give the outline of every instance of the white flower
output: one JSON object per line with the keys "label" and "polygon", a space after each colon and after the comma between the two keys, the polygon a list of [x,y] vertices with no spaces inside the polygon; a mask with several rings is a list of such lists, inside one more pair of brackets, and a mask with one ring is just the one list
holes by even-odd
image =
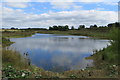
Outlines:
{"label": "white flower", "polygon": [[84,71],[86,69],[81,69],[81,71]]}
{"label": "white flower", "polygon": [[22,77],[26,76],[25,75],[25,73],[22,73]]}
{"label": "white flower", "polygon": [[7,66],[10,67],[12,66]]}
{"label": "white flower", "polygon": [[116,67],[116,65],[113,65],[113,67]]}

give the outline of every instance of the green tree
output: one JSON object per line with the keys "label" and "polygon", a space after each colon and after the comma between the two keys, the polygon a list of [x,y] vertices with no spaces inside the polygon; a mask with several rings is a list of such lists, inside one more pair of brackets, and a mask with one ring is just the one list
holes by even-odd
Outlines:
{"label": "green tree", "polygon": [[90,28],[97,28],[97,27],[96,23],[95,25],[91,25]]}
{"label": "green tree", "polygon": [[53,30],[53,28],[51,27],[49,27],[49,30]]}
{"label": "green tree", "polygon": [[11,27],[11,29],[16,29],[13,27]]}
{"label": "green tree", "polygon": [[69,26],[67,25],[65,25],[65,30],[69,30]]}
{"label": "green tree", "polygon": [[55,24],[53,27],[53,30],[58,30],[58,28]]}
{"label": "green tree", "polygon": [[78,30],[86,28],[85,27],[85,25],[79,25]]}
{"label": "green tree", "polygon": [[75,30],[74,25],[73,27],[72,25],[71,30]]}

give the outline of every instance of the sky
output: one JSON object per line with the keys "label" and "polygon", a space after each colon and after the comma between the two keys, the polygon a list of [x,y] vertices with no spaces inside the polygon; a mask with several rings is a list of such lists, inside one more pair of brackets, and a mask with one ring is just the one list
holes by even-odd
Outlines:
{"label": "sky", "polygon": [[104,3],[102,0],[81,0],[76,1],[70,0],[68,1],[66,0],[66,2],[62,0],[62,1],[48,1],[43,0],[39,1],[40,0],[34,1],[35,2],[29,0],[23,1],[15,0],[11,1],[7,0],[4,0],[4,2],[1,2],[2,6],[0,6],[2,10],[0,13],[0,17],[2,17],[2,28],[9,28],[13,27],[18,28],[29,28],[27,27],[34,28],[48,28],[49,26],[58,25],[64,25],[75,26],[76,28],[80,25],[85,25],[86,27],[90,27],[88,26],[96,24],[99,26],[104,26],[110,23],[118,22],[118,0],[113,0],[115,1],[110,0],[106,0]]}

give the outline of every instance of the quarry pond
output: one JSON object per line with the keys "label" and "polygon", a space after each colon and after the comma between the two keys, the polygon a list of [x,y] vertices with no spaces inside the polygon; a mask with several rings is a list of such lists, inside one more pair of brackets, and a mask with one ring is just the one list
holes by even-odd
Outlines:
{"label": "quarry pond", "polygon": [[26,53],[29,55],[27,56],[30,60],[32,65],[34,65],[38,67],[40,67],[46,70],[52,71],[59,72],[70,70],[86,69],[84,68],[89,67],[90,67],[94,66],[93,61],[94,60],[86,60],[85,57],[89,57],[93,52],[95,50],[99,50],[108,46],[106,45],[109,45],[109,40],[101,39],[97,39],[84,36],[80,36],[66,35],[48,34],[44,34],[36,33],[30,37],[18,38],[11,38],[9,39],[13,42],[16,42],[9,46],[9,49],[15,50],[20,52],[23,56],[25,52]]}

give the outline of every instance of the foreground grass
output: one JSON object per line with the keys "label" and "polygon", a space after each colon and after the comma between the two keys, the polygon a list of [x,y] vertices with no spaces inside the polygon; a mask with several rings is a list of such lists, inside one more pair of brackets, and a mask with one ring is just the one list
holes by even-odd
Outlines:
{"label": "foreground grass", "polygon": [[4,67],[5,67],[10,64],[11,66],[16,67],[20,69],[24,68],[28,68],[27,62],[25,58],[22,56],[21,56],[19,52],[11,50],[3,49],[2,50],[2,62],[4,63],[3,66]]}
{"label": "foreground grass", "polygon": [[19,52],[11,50],[2,49],[2,61],[3,65],[2,63],[3,71],[3,78],[7,78],[5,77],[10,78],[35,78],[48,77],[46,78],[53,77],[57,77],[55,76],[63,77],[63,76],[57,73],[49,71],[45,71],[44,69],[40,68],[37,67],[29,64],[27,58],[21,55]]}
{"label": "foreground grass", "polygon": [[[26,60],[27,59],[23,56],[19,54],[21,53],[15,51],[3,49],[2,53],[3,55],[3,59],[2,57],[3,63],[3,71],[2,69],[3,76],[1,77],[6,78],[117,78],[118,72],[117,74],[117,70],[118,66],[116,65],[111,64],[109,65],[102,65],[101,68],[90,68],[79,70],[72,70],[59,73],[55,72],[47,71],[41,68],[36,67],[36,66],[31,65],[30,66]],[[106,67],[103,67],[104,66]],[[104,69],[105,68],[107,69]]]}

